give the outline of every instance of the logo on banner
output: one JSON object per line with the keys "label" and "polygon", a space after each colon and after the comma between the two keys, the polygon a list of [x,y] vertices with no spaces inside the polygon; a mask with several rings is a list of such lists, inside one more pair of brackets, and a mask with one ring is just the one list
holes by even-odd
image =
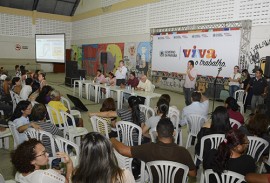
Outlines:
{"label": "logo on banner", "polygon": [[[199,61],[195,61],[195,65],[206,66],[213,66],[224,67],[226,66],[225,62],[222,62],[222,59],[217,59],[217,54],[215,49],[197,49],[197,46],[195,45],[194,44],[193,49],[183,49],[183,54],[185,58],[195,58],[202,59]],[[215,60],[216,59],[218,60]]]}
{"label": "logo on banner", "polygon": [[201,38],[201,36],[199,35],[192,35],[192,38]]}
{"label": "logo on banner", "polygon": [[159,53],[160,57],[177,57],[177,55],[176,51],[171,50],[168,50],[164,51],[160,51],[160,55]]}
{"label": "logo on banner", "polygon": [[223,37],[223,34],[221,33],[215,33],[214,32],[213,37]]}

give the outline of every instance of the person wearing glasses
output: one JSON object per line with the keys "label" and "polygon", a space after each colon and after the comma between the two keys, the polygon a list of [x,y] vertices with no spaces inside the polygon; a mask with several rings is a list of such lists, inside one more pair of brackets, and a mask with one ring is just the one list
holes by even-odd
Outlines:
{"label": "person wearing glasses", "polygon": [[64,176],[59,173],[55,170],[51,169],[40,169],[47,165],[49,160],[49,155],[46,151],[42,143],[36,139],[30,139],[26,141],[19,145],[15,151],[11,153],[11,161],[17,171],[15,178],[16,182],[25,183],[66,183],[70,182],[71,175],[73,170],[73,165],[72,161],[69,156],[65,153],[61,152],[57,152],[57,157],[62,159],[66,165],[66,175]]}
{"label": "person wearing glasses", "polygon": [[234,66],[234,70],[233,74],[230,75],[229,80],[229,93],[230,97],[234,97],[234,92],[240,89],[241,74],[239,72],[239,66]]}
{"label": "person wearing glasses", "polygon": [[20,101],[17,105],[12,116],[11,117],[10,121],[14,121],[13,122],[18,132],[19,140],[19,144],[23,142],[28,139],[26,134],[23,132],[26,130],[30,127],[32,127],[36,129],[41,129],[41,127],[33,122],[30,122],[29,117],[27,117],[31,114],[32,110],[32,106],[30,101]]}
{"label": "person wearing glasses", "polygon": [[[232,129],[225,134],[225,138],[220,144],[217,150],[215,149],[210,150],[209,153],[205,154],[203,160],[203,167],[205,170],[208,169],[213,169],[213,171],[218,173],[219,174],[220,174],[227,170],[235,172],[244,175],[244,176],[249,173],[255,173],[256,169],[256,167],[255,160],[250,155],[246,155],[245,153],[248,147],[249,143],[249,141],[246,135],[239,130],[237,129]],[[216,181],[210,180],[210,182],[214,182]]]}

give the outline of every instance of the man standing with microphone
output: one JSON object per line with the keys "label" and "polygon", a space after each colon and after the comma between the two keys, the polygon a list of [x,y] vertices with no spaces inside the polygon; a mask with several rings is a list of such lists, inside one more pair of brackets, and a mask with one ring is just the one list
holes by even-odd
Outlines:
{"label": "man standing with microphone", "polygon": [[127,70],[127,69],[124,65],[124,61],[122,60],[119,61],[119,66],[116,71],[115,73],[116,81],[116,85],[119,86],[122,84],[125,85]]}
{"label": "man standing with microphone", "polygon": [[191,104],[191,95],[193,92],[195,88],[195,85],[197,76],[197,72],[194,68],[194,62],[193,60],[189,60],[188,62],[186,74],[185,81],[183,89],[185,98],[185,103],[187,106]]}

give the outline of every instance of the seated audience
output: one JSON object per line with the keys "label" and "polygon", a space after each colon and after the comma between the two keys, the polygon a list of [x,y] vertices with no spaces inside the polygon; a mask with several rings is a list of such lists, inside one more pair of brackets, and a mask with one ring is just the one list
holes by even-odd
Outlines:
{"label": "seated audience", "polygon": [[51,86],[47,85],[47,86],[42,87],[42,89],[41,89],[39,94],[36,99],[36,102],[44,104],[44,105],[49,103],[51,99],[50,96],[50,94],[53,89]]}
{"label": "seated audience", "polygon": [[[262,138],[268,142],[270,143],[270,137],[268,129],[270,122],[270,121],[266,114],[255,114],[255,116],[250,119],[248,124],[244,126],[244,125],[239,128],[242,132],[248,136],[254,136]],[[268,148],[264,151],[264,155],[268,155],[269,153],[269,145]]]}
{"label": "seated audience", "polygon": [[161,119],[166,118],[168,113],[169,107],[169,103],[167,101],[163,99],[159,99],[157,103],[157,115],[155,116],[150,117],[145,123],[145,124],[142,129],[142,132],[144,136],[150,138],[149,130],[151,129],[155,129],[157,125],[160,120]]}
{"label": "seated audience", "polygon": [[33,79],[31,78],[27,78],[25,81],[25,85],[23,86],[20,92],[20,98],[24,100],[27,100],[29,96],[32,92],[32,86],[31,86],[33,82]]}
{"label": "seated audience", "polygon": [[[204,155],[203,167],[205,170],[208,169],[213,169],[213,171],[218,173],[220,174],[227,170],[235,172],[244,175],[244,176],[249,173],[255,173],[256,169],[256,166],[255,161],[250,155],[246,155],[245,152],[246,151],[249,144],[249,142],[247,136],[237,129],[231,129],[230,131],[226,133],[225,138],[221,143],[216,151],[216,149],[211,149],[208,153]],[[215,181],[211,181],[209,182],[213,182]]]}
{"label": "seated audience", "polygon": [[[111,141],[115,149],[121,154],[128,157],[137,158],[147,163],[148,162],[158,160],[163,160],[177,162],[188,166],[189,170],[188,175],[195,177],[196,175],[196,168],[189,152],[185,148],[174,143],[173,135],[174,127],[172,123],[169,118],[163,118],[158,122],[157,129],[158,139],[157,143],[149,143],[137,146],[127,146],[120,142],[114,138],[111,138]],[[179,170],[176,174],[175,182],[182,182],[183,172]],[[154,175],[154,182],[159,182],[158,177]]]}
{"label": "seated audience", "polygon": [[118,165],[111,142],[107,138],[96,132],[91,132],[84,136],[80,148],[80,153],[79,164],[75,170],[72,179],[72,183],[79,183],[98,182],[103,183],[107,182],[118,183],[135,183],[134,177],[131,172],[125,169],[121,169]]}
{"label": "seated audience", "polygon": [[21,81],[22,80],[18,77],[14,77],[12,80],[12,91],[19,95],[20,95],[20,92],[22,88]]}
{"label": "seated audience", "polygon": [[[53,90],[50,95],[51,101],[47,104],[51,107],[57,110],[59,114],[58,114],[60,117],[60,111],[63,111],[68,113],[70,112],[66,106],[59,100],[61,100],[61,96],[59,91],[55,90]],[[74,117],[75,122],[77,127],[83,127],[83,122],[82,118],[78,118]],[[53,112],[52,114],[55,122],[58,122],[59,125],[59,121],[57,119],[57,114],[56,114]],[[69,117],[68,119],[68,122],[70,126],[72,125],[72,121]],[[60,124],[63,124],[63,120],[61,118],[60,120]]]}
{"label": "seated audience", "polygon": [[196,91],[191,94],[191,99],[192,103],[189,105],[183,108],[182,114],[182,118],[180,121],[180,125],[183,126],[187,124],[187,117],[191,114],[195,114],[200,115],[206,118],[207,118],[209,106],[209,102],[208,98],[207,98],[199,92]]}
{"label": "seated audience", "polygon": [[21,75],[20,69],[19,65],[15,65],[15,75],[16,77],[20,77]]}
{"label": "seated audience", "polygon": [[32,87],[32,94],[31,92],[28,98],[30,99],[28,100],[32,102],[36,101],[37,96],[38,97],[40,90],[40,84],[37,82],[33,82]]}
{"label": "seated audience", "polygon": [[11,82],[11,77],[9,76],[7,76],[4,80],[3,84],[1,88],[1,101],[3,101],[7,103],[10,103],[11,101],[10,90],[11,86],[10,88]]}
{"label": "seated audience", "polygon": [[[97,112],[89,112],[89,116],[110,117],[108,118],[120,117],[122,121],[126,121],[131,122],[143,128],[145,121],[145,117],[144,113],[141,112],[139,108],[138,98],[134,96],[132,96],[128,98],[129,108],[127,109],[119,109],[115,111],[111,111]],[[134,144],[137,144],[138,142],[138,134],[134,132],[133,136],[133,140]]]}
{"label": "seated audience", "polygon": [[135,72],[130,72],[128,82],[127,80],[127,85],[133,87],[131,88],[136,88],[139,83],[139,81],[135,74]]}
{"label": "seated audience", "polygon": [[[170,95],[168,94],[162,94],[159,99],[159,100],[162,99],[166,100],[168,102],[170,106],[170,108],[173,108],[178,110],[176,106],[172,106],[170,105],[171,99]],[[180,113],[180,112],[179,111],[179,113]]]}
{"label": "seated audience", "polygon": [[29,117],[27,117],[31,114],[32,108],[31,102],[27,101],[20,101],[17,105],[12,116],[10,120],[13,121],[14,124],[17,129],[19,138],[19,144],[27,140],[27,136],[23,132],[29,128],[30,127],[32,127],[36,129],[41,129],[39,125],[35,124],[34,122],[30,122]]}
{"label": "seated audience", "polygon": [[[63,137],[63,132],[60,130],[53,124],[49,121],[46,120],[47,109],[46,108],[43,104],[36,104],[32,109],[31,115],[33,122],[34,122],[41,127],[44,131],[48,132],[53,135],[57,135]],[[48,153],[48,154],[52,155],[52,152],[50,143],[50,139],[47,137],[43,137],[42,141]]]}
{"label": "seated audience", "polygon": [[[105,99],[100,110],[100,112],[112,111],[116,111],[116,109],[115,102],[113,98],[108,98],[106,99]],[[114,129],[115,127],[116,119],[118,118],[114,117],[111,117],[113,118],[107,117],[102,117],[102,119],[103,119],[107,122],[108,128],[108,133],[111,133],[113,127]],[[102,133],[105,134],[105,132]]]}
{"label": "seated audience", "polygon": [[97,71],[97,74],[95,78],[94,79],[95,82],[100,83],[107,83],[107,81],[104,75],[103,75],[101,70],[99,68]]}
{"label": "seated audience", "polygon": [[142,75],[138,85],[137,86],[136,90],[140,90],[148,92],[152,91],[152,84],[150,80],[148,80],[146,75]]}
{"label": "seated audience", "polygon": [[[214,134],[224,134],[228,132],[231,128],[230,122],[229,120],[229,116],[226,108],[222,106],[217,106],[219,107],[216,107],[212,114],[211,119],[211,121],[206,122],[203,126],[199,132],[197,136],[197,143],[195,147],[195,154],[199,155],[200,154],[201,144],[201,140],[203,136]],[[210,142],[206,141],[204,145],[204,153],[202,154],[206,154],[209,152],[210,148]],[[198,161],[197,166],[199,163]]]}
{"label": "seated audience", "polygon": [[73,164],[71,160],[67,154],[62,152],[57,152],[57,157],[63,159],[66,166],[66,175],[65,177],[55,170],[51,169],[47,169],[41,168],[47,165],[49,160],[48,155],[45,148],[41,142],[36,139],[31,139],[26,141],[19,145],[15,151],[11,155],[11,161],[17,171],[15,178],[16,181],[22,183],[68,183],[72,173],[73,169]]}
{"label": "seated audience", "polygon": [[23,69],[25,70],[21,70],[21,85],[24,86],[25,85],[25,81],[27,78],[27,70]]}
{"label": "seated audience", "polygon": [[236,100],[232,97],[228,97],[225,102],[225,107],[227,108],[228,112],[230,118],[235,120],[241,123],[242,124],[244,124],[244,118],[242,114],[238,111],[239,107],[239,105],[238,105]]}
{"label": "seated audience", "polygon": [[38,80],[40,84],[40,89],[41,89],[45,86],[47,85],[46,78],[45,79],[46,75],[45,73],[41,73],[39,74],[38,75]]}

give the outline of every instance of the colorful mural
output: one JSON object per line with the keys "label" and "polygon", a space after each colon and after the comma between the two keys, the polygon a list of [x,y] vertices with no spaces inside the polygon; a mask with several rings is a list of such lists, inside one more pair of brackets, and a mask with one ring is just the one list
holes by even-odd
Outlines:
{"label": "colorful mural", "polygon": [[82,68],[82,47],[77,45],[72,45],[71,48],[72,49],[71,58],[72,61],[77,61],[78,63],[78,67],[79,69]]}

